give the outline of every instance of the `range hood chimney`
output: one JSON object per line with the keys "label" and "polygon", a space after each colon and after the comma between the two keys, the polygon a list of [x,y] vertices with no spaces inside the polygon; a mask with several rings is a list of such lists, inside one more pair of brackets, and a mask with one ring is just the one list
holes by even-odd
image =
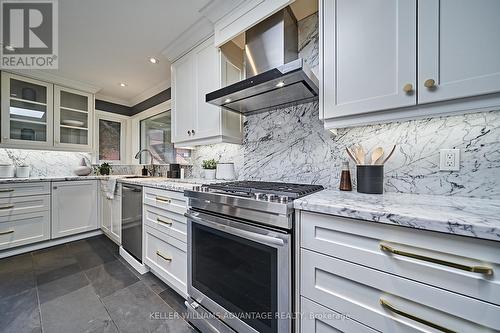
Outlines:
{"label": "range hood chimney", "polygon": [[246,79],[210,93],[206,94],[206,102],[223,107],[229,110],[244,114],[251,114],[308,102],[318,99],[318,80],[302,59],[298,58],[298,35],[297,22],[290,8],[286,8],[273,15],[245,32],[246,43],[244,52]]}

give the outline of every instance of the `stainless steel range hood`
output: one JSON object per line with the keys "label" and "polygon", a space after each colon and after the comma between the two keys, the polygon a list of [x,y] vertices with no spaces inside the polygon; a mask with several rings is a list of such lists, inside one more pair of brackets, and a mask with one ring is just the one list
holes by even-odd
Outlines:
{"label": "stainless steel range hood", "polygon": [[318,80],[302,59],[298,58],[298,52],[297,23],[291,10],[287,7],[245,32],[246,41],[244,54],[246,79],[210,93],[206,94],[206,102],[223,107],[229,110],[244,114],[250,114],[313,101],[318,98]]}

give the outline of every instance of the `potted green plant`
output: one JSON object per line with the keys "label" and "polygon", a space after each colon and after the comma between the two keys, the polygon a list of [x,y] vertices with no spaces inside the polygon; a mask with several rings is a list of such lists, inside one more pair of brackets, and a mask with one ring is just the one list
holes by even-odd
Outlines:
{"label": "potted green plant", "polygon": [[97,170],[100,175],[109,175],[112,168],[110,164],[108,163],[103,163],[97,167]]}
{"label": "potted green plant", "polygon": [[217,162],[213,159],[209,159],[211,160],[203,160],[202,163],[202,167],[204,170],[205,174],[205,178],[210,180],[215,179],[216,170]]}

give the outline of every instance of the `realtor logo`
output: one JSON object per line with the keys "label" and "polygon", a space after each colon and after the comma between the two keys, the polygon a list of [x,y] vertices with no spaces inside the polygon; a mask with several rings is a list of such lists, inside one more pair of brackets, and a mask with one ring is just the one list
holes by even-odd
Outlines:
{"label": "realtor logo", "polygon": [[0,53],[1,59],[0,68],[7,69],[58,69],[58,21],[57,0],[34,0],[30,1],[14,0],[0,0],[1,34],[1,48]]}

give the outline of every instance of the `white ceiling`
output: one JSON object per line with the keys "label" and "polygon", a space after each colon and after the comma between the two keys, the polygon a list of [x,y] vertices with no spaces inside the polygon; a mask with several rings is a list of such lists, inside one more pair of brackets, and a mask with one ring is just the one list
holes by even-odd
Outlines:
{"label": "white ceiling", "polygon": [[[59,2],[59,69],[48,72],[65,78],[83,82],[101,88],[97,95],[102,97],[107,96],[109,100],[122,101],[133,104],[142,93],[152,88],[161,86],[170,87],[170,63],[161,55],[161,51],[180,34],[202,16],[198,11],[210,0],[148,0],[144,1],[132,0],[65,0]],[[161,62],[156,65],[151,64],[147,59],[151,56],[157,57]],[[127,83],[126,87],[120,87],[119,82]]]}

